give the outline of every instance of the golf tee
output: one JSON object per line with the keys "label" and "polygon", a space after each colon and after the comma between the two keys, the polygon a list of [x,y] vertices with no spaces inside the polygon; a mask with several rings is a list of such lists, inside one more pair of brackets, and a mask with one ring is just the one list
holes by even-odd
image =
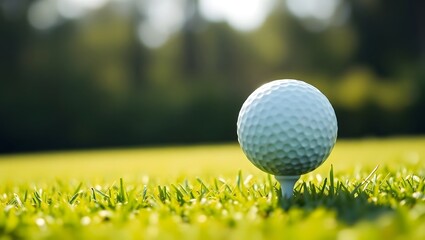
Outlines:
{"label": "golf tee", "polygon": [[294,186],[297,181],[300,177],[301,176],[275,176],[276,180],[280,183],[281,187],[282,194],[282,198],[285,199],[291,198],[293,196],[293,192]]}

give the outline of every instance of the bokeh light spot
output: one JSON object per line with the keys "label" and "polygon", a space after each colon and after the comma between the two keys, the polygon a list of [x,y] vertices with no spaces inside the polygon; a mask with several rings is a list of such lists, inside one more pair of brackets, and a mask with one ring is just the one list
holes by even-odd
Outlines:
{"label": "bokeh light spot", "polygon": [[233,27],[239,30],[244,31],[248,31],[253,30],[261,26],[270,11],[274,1],[266,0],[234,0],[230,1],[222,0],[200,0],[200,8],[201,12],[208,20],[213,21],[226,21]]}
{"label": "bokeh light spot", "polygon": [[59,20],[58,15],[55,9],[55,1],[53,0],[40,0],[35,2],[29,7],[28,14],[28,20],[31,25],[35,28],[37,29],[44,30],[49,28],[55,25],[58,21]]}

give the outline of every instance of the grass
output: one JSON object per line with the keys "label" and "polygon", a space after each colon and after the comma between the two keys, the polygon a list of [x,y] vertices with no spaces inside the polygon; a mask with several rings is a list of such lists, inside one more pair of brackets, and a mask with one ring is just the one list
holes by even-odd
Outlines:
{"label": "grass", "polygon": [[45,153],[0,156],[0,239],[259,239],[425,239],[425,138],[398,138],[382,140],[339,141],[328,161],[316,170],[304,176],[297,182],[292,200],[279,199],[279,185],[272,176],[262,173],[248,162],[236,144],[161,148]]}

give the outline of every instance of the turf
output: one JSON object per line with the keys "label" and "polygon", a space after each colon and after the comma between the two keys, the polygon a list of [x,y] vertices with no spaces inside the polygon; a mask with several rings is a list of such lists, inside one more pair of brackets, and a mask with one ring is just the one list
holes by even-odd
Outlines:
{"label": "turf", "polygon": [[0,239],[283,239],[425,239],[425,138],[399,138],[395,139],[374,139],[338,142],[329,160],[315,171],[305,175],[297,182],[292,200],[279,199],[279,185],[273,177],[259,171],[248,162],[236,144],[113,150],[4,155],[0,156]]}

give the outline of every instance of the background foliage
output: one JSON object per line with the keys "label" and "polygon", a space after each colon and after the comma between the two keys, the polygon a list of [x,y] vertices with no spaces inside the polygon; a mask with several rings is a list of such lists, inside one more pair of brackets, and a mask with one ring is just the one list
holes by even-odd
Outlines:
{"label": "background foliage", "polygon": [[275,0],[266,20],[260,27],[249,31],[237,29],[225,22],[208,20],[199,10],[199,1],[193,0],[177,1],[184,14],[184,22],[162,44],[154,45],[141,41],[146,35],[145,23],[155,1],[108,1],[101,7],[74,18],[58,17],[55,23],[47,27],[34,20],[34,9],[45,10],[63,0],[0,0],[0,152],[54,149],[176,143],[236,141],[235,124],[239,108],[247,96],[261,84],[274,79],[293,78],[305,80],[321,89],[334,105],[338,118],[341,137],[376,136],[425,133],[425,40],[424,15],[419,11],[425,7],[422,1],[355,1],[339,0],[331,16],[323,20],[312,16],[302,17],[290,11],[288,1]]}

